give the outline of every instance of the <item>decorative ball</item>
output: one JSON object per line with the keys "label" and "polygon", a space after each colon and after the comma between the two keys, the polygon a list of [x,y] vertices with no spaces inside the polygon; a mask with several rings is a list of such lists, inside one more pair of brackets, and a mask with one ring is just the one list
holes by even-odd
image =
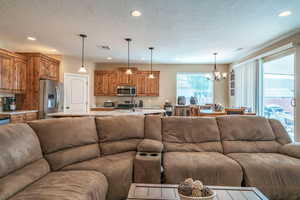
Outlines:
{"label": "decorative ball", "polygon": [[192,178],[189,178],[185,180],[184,183],[190,184],[192,186],[194,181],[193,180]]}
{"label": "decorative ball", "polygon": [[193,182],[193,188],[195,188],[200,190],[204,189],[202,188],[204,187],[202,182],[198,180],[197,180]]}
{"label": "decorative ball", "polygon": [[192,184],[183,182],[184,183],[180,183],[178,187],[178,192],[183,195],[187,196],[191,196],[192,194]]}
{"label": "decorative ball", "polygon": [[213,191],[211,190],[207,187],[205,185],[201,191],[202,191],[202,196],[210,196],[214,193],[211,192]]}
{"label": "decorative ball", "polygon": [[193,188],[192,191],[192,196],[195,197],[202,197],[202,191],[201,190],[197,188]]}

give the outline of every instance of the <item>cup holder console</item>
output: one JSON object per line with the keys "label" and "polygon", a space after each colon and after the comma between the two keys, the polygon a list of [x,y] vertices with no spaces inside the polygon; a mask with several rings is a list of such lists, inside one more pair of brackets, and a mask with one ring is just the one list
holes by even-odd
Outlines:
{"label": "cup holder console", "polygon": [[138,152],[134,160],[134,171],[139,173],[134,173],[134,182],[137,183],[159,184],[161,183],[161,153],[149,152]]}
{"label": "cup holder console", "polygon": [[157,153],[150,153],[144,152],[140,152],[139,155],[142,156],[148,156],[155,157],[160,155]]}

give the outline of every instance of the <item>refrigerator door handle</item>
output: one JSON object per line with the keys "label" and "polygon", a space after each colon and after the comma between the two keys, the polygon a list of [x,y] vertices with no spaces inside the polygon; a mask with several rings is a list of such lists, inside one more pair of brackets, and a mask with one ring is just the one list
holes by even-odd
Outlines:
{"label": "refrigerator door handle", "polygon": [[56,107],[58,108],[60,104],[60,94],[59,87],[56,86],[55,88],[56,94]]}

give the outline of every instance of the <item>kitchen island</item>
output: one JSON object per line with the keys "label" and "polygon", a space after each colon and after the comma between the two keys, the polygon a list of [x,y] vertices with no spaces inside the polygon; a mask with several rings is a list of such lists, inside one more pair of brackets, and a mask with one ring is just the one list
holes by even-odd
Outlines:
{"label": "kitchen island", "polygon": [[164,115],[165,111],[166,110],[160,109],[142,109],[138,108],[134,110],[136,111],[129,110],[117,109],[110,111],[98,111],[78,112],[71,112],[69,111],[65,112],[61,112],[53,113],[46,115],[49,117],[55,118],[68,117],[91,117],[110,116],[129,115],[152,115],[156,114],[160,115]]}

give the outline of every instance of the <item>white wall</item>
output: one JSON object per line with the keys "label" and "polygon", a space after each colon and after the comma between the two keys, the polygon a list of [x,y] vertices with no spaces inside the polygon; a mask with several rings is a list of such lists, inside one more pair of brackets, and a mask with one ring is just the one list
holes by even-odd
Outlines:
{"label": "white wall", "polygon": [[[152,66],[154,71],[160,71],[160,93],[159,97],[145,97],[137,98],[143,100],[145,106],[162,106],[166,100],[169,100],[173,105],[176,104],[176,72],[212,72],[213,68],[213,65],[197,64],[156,64]],[[228,104],[228,88],[227,81],[223,80],[215,83],[215,102],[220,103],[227,107]],[[126,67],[126,64],[106,63],[97,63],[95,69],[102,70],[110,70],[115,69],[119,67]],[[99,96],[101,97],[96,97],[96,105],[102,105],[105,100],[119,101],[123,101],[128,98],[112,97],[105,97]],[[136,67],[140,70],[149,70],[149,65],[145,64],[133,64],[130,66]],[[228,65],[218,65],[217,69],[223,72],[228,72]]]}

